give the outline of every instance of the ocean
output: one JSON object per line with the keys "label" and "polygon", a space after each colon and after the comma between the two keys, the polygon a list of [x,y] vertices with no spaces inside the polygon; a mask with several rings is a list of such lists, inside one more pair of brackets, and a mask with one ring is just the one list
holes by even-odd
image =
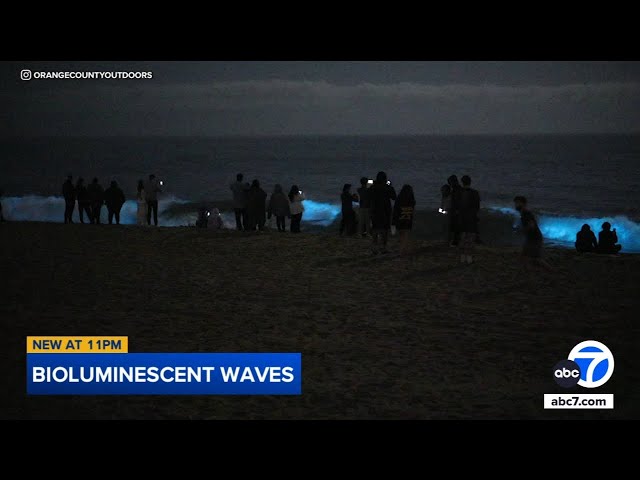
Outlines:
{"label": "ocean", "polygon": [[[278,182],[287,189],[294,183],[304,190],[308,200],[302,226],[329,227],[339,215],[339,196],[344,183],[357,185],[361,176],[373,178],[379,170],[384,170],[398,190],[405,183],[411,184],[415,191],[418,210],[436,211],[440,201],[440,188],[450,174],[469,175],[481,196],[483,209],[490,215],[502,215],[517,224],[511,202],[515,195],[525,195],[537,214],[546,239],[569,247],[581,225],[588,222],[596,233],[604,220],[610,221],[617,230],[625,252],[640,252],[640,135],[538,135],[534,136],[336,136],[192,138],[152,137],[54,138],[5,139],[0,144],[0,188],[4,190],[2,201],[5,217],[10,220],[63,221],[61,186],[68,174],[84,177],[87,184],[96,176],[105,188],[113,178],[117,180],[129,200],[123,209],[123,223],[135,223],[135,192],[137,181],[153,173],[164,181],[164,195],[160,198],[161,225],[185,225],[195,222],[195,204],[228,205],[231,193],[228,187],[239,171],[248,182],[257,177],[268,194]],[[231,215],[225,214],[225,223],[231,223]]]}

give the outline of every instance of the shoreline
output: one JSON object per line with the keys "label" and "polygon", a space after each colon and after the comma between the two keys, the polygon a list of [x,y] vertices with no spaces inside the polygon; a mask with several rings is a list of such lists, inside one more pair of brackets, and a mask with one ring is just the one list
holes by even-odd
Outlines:
{"label": "shoreline", "polygon": [[[501,218],[502,221],[492,222],[487,230],[487,224],[481,224],[481,243],[476,247],[499,248],[513,248],[517,249],[522,247],[523,238],[519,230],[510,226],[509,222],[504,222],[505,218]],[[411,239],[415,241],[427,241],[432,243],[445,245],[446,231],[430,230],[424,226],[439,222],[443,222],[442,229],[446,228],[446,223],[441,221],[444,220],[439,214],[428,211],[417,211],[413,229],[411,233]],[[353,240],[363,242],[369,241],[370,237],[361,238],[356,235],[340,237],[338,233],[340,221],[340,214],[333,222],[325,226],[303,221],[301,233],[306,234],[335,237],[348,241]],[[545,238],[543,250],[556,249],[567,252],[571,252],[578,256],[584,255],[611,256],[640,256],[640,251],[628,251],[624,249],[616,255],[612,254],[598,254],[594,252],[578,253],[572,243]],[[103,222],[99,226],[118,227],[134,229],[201,230],[192,225],[177,225],[141,226],[129,223],[127,224],[113,225]],[[227,220],[224,228],[218,231],[204,230],[219,235],[252,235],[252,232],[238,232],[232,227],[227,225],[231,222]],[[24,224],[65,225],[61,222],[29,220],[6,220],[3,224]],[[264,234],[277,233],[274,226],[270,226],[267,219]],[[88,223],[83,224],[74,221],[74,225],[92,225]],[[397,236],[390,233],[389,238],[394,240]],[[425,219],[431,219],[431,224],[424,222]],[[228,212],[220,212],[227,215],[233,215]],[[500,214],[499,217],[508,217],[504,214]],[[289,227],[289,220],[287,219],[287,230]],[[288,229],[286,235],[290,235]],[[256,231],[256,235],[261,233]],[[452,252],[455,247],[451,247]]]}

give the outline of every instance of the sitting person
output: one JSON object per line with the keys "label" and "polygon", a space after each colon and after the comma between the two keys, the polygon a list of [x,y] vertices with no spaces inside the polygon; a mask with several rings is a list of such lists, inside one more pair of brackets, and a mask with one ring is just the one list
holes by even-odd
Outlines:
{"label": "sitting person", "polygon": [[589,252],[593,252],[597,250],[598,244],[594,232],[590,228],[589,224],[584,224],[581,229],[576,235],[576,239],[575,246],[577,251],[581,253]]}
{"label": "sitting person", "polygon": [[196,227],[201,228],[207,228],[208,226],[210,213],[206,207],[201,207],[198,211],[198,217],[196,221]]}
{"label": "sitting person", "polygon": [[218,230],[224,228],[224,223],[218,208],[213,208],[210,214],[208,224],[208,228],[211,229]]}
{"label": "sitting person", "polygon": [[611,230],[611,224],[608,222],[604,222],[602,225],[602,230],[599,234],[598,238],[599,242],[598,253],[607,254],[617,254],[621,250],[622,246],[619,244],[617,244],[618,240],[616,229]]}

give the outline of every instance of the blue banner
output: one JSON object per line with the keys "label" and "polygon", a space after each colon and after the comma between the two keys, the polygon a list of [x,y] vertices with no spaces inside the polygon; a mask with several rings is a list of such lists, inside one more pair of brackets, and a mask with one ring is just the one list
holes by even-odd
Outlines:
{"label": "blue banner", "polygon": [[113,353],[89,354],[39,353],[27,355],[27,394],[32,395],[301,395],[301,353]]}

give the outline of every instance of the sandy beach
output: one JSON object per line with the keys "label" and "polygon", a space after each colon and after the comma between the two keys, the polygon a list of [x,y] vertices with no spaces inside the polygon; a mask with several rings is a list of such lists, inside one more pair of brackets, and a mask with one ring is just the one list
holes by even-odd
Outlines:
{"label": "sandy beach", "polygon": [[[456,250],[434,240],[415,240],[413,253],[405,259],[394,254],[372,258],[368,239],[340,238],[332,231],[314,234],[213,232],[190,228],[144,228],[122,226],[8,222],[0,225],[0,271],[3,276],[0,312],[3,391],[0,412],[2,419],[521,419],[640,418],[640,360],[635,349],[640,335],[638,312],[640,305],[640,255],[578,256],[573,250],[548,248],[545,255],[558,271],[523,275],[518,261],[519,247],[477,247],[475,264],[460,266]],[[25,337],[29,335],[128,335],[130,352],[302,352],[302,396],[200,397],[27,397],[25,389]],[[606,344],[615,356],[615,373],[597,393],[615,393],[615,410],[544,410],[543,393],[567,393],[555,385],[550,371],[579,341],[593,338]],[[390,249],[397,252],[397,238],[391,239]]]}

